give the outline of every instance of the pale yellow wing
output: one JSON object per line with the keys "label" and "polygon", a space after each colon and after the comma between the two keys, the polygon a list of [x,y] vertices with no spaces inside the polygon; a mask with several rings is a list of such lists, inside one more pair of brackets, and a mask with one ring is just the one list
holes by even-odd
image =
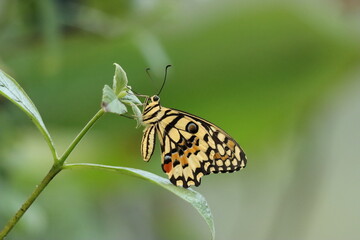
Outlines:
{"label": "pale yellow wing", "polygon": [[226,132],[213,124],[203,119],[185,112],[173,109],[166,108],[162,108],[163,115],[157,124],[157,130],[161,141],[162,159],[162,170],[166,173],[173,184],[187,188],[192,185],[198,186],[201,182],[201,177],[210,173],[229,172],[237,171],[246,166],[247,159],[244,152],[234,139],[229,136]]}
{"label": "pale yellow wing", "polygon": [[141,154],[144,160],[145,161],[149,161],[154,151],[155,145],[155,129],[156,131],[155,125],[150,125],[145,128],[141,143]]}

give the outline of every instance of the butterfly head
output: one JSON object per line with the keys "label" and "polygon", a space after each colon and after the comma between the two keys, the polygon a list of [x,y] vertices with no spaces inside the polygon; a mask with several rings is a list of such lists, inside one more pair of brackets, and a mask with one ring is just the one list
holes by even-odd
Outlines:
{"label": "butterfly head", "polygon": [[150,99],[151,102],[159,102],[160,100],[159,96],[157,95],[153,95]]}
{"label": "butterfly head", "polygon": [[147,97],[147,99],[145,100],[144,109],[144,113],[146,109],[149,109],[149,107],[153,107],[157,105],[160,105],[160,97],[157,95],[152,95],[154,96],[149,97],[151,96]]}
{"label": "butterfly head", "polygon": [[160,112],[161,108],[160,104],[160,100],[159,96],[155,95],[150,97],[145,101],[145,103],[142,114],[143,118],[143,121],[146,125],[146,123],[150,123],[155,120],[158,113]]}

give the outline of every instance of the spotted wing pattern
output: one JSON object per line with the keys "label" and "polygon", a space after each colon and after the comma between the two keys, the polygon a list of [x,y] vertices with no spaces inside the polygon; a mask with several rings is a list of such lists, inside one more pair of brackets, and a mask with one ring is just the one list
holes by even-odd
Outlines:
{"label": "spotted wing pattern", "polygon": [[144,132],[141,147],[141,152],[145,161],[149,161],[154,150],[155,142],[155,131],[157,134],[160,142],[162,154],[162,168],[174,185],[181,186],[186,188],[193,185],[200,186],[202,176],[212,173],[222,173],[238,171],[246,166],[247,160],[244,152],[234,139],[229,136],[226,132],[213,124],[203,119],[185,112],[160,106],[159,97],[155,95],[147,100],[143,110],[143,123],[147,126]]}
{"label": "spotted wing pattern", "polygon": [[246,157],[243,151],[233,138],[222,130],[214,125],[200,118],[184,112],[172,109],[163,110],[168,114],[159,123],[157,129],[161,139],[162,163],[162,169],[168,176],[170,180],[174,185],[181,186],[186,188],[192,185],[199,186],[201,182],[201,177],[213,173],[222,173],[238,171],[246,165]]}

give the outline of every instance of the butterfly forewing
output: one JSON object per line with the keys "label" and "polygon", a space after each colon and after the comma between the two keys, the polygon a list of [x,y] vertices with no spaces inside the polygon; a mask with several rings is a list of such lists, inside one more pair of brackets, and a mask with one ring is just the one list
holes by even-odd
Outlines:
{"label": "butterfly forewing", "polygon": [[149,161],[154,151],[155,145],[155,125],[149,125],[149,126],[145,128],[144,133],[142,138],[141,147],[141,153],[144,160],[145,161]]}

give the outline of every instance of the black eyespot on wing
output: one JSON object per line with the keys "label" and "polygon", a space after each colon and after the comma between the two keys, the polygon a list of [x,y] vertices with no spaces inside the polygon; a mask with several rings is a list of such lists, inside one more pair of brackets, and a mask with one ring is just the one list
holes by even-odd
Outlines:
{"label": "black eyespot on wing", "polygon": [[187,132],[194,134],[198,132],[198,125],[193,122],[189,122],[186,126],[186,128],[185,128]]}
{"label": "black eyespot on wing", "polygon": [[164,164],[167,164],[171,162],[171,156],[167,154],[167,155],[164,156]]}

